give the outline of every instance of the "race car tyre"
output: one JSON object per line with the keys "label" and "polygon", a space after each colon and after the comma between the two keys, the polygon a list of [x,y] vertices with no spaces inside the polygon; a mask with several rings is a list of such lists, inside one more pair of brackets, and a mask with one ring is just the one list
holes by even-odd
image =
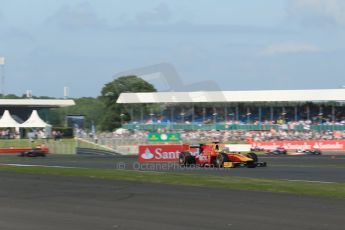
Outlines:
{"label": "race car tyre", "polygon": [[212,158],[211,164],[212,162],[211,167],[218,167],[217,164],[218,166],[217,162],[217,158]]}
{"label": "race car tyre", "polygon": [[249,152],[248,154],[247,152],[247,157],[252,158],[250,159],[254,159],[252,160],[257,163],[258,161],[258,156],[253,152]]}
{"label": "race car tyre", "polygon": [[322,154],[320,150],[314,150],[313,154],[316,155],[321,155]]}
{"label": "race car tyre", "polygon": [[187,164],[187,158],[184,152],[183,152],[179,154],[179,162],[180,166],[186,166]]}
{"label": "race car tyre", "polygon": [[224,166],[224,162],[230,162],[230,160],[227,155],[228,154],[223,153],[219,153],[219,155],[217,156],[215,161],[216,167],[221,168]]}
{"label": "race car tyre", "polygon": [[247,164],[247,168],[253,168],[257,167],[257,163],[255,162],[250,162],[248,163]]}
{"label": "race car tyre", "polygon": [[248,152],[250,153],[247,153],[247,157],[251,158],[252,159],[254,160],[252,162],[248,162],[247,165],[248,168],[255,168],[257,166],[258,162],[258,158],[256,154],[252,152]]}
{"label": "race car tyre", "polygon": [[195,163],[195,159],[194,158],[190,153],[191,152],[182,152],[181,154],[180,152],[179,159],[179,164],[182,166],[188,166]]}
{"label": "race car tyre", "polygon": [[196,163],[196,161],[195,156],[191,155],[192,154],[188,152],[189,156],[188,159],[189,157],[189,164],[191,165],[195,165]]}

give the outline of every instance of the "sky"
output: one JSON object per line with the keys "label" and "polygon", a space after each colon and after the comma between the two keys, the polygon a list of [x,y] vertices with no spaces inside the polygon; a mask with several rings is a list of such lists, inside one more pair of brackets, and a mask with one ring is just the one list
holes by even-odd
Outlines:
{"label": "sky", "polygon": [[[23,95],[28,89],[36,96],[63,97],[64,87],[69,87],[69,97],[74,98],[99,96],[103,86],[122,74],[136,73],[154,84],[160,91],[173,90],[254,90],[339,88],[345,85],[345,1],[340,0],[188,0],[64,0],[0,0],[0,57],[6,57],[1,76],[5,80],[1,87],[6,94]],[[173,81],[178,81],[179,85],[173,85]]]}

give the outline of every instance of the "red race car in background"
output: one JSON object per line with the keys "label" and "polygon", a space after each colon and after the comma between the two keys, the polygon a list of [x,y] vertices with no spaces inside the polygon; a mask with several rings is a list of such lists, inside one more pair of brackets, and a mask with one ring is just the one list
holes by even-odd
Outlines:
{"label": "red race car in background", "polygon": [[49,148],[41,147],[37,147],[35,148],[31,148],[33,149],[23,152],[22,152],[18,155],[21,157],[46,157],[46,154],[47,156],[49,150],[47,149]]}
{"label": "red race car in background", "polygon": [[285,155],[287,154],[287,150],[286,149],[282,147],[279,147],[274,150],[267,152],[268,155]]}

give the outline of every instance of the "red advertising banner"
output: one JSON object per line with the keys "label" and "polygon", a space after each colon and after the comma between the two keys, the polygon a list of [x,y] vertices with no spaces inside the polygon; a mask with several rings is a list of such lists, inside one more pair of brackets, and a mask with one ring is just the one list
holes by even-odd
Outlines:
{"label": "red advertising banner", "polygon": [[188,145],[178,144],[162,144],[158,145],[154,144],[152,145],[141,145],[139,146],[139,150],[138,161],[141,162],[174,162],[178,161],[179,155],[184,150],[188,149]]}
{"label": "red advertising banner", "polygon": [[[32,150],[32,148],[14,148],[10,147],[12,148],[0,148],[0,154],[17,154],[28,151]],[[47,153],[49,152],[49,149],[45,147],[41,147],[42,150]]]}
{"label": "red advertising banner", "polygon": [[307,141],[279,141],[257,142],[253,142],[251,143],[253,148],[259,148],[267,150],[273,150],[279,148],[277,147],[282,147],[286,149],[287,150],[296,150],[300,149],[309,150],[313,149],[326,150],[345,150],[345,140],[309,140]]}

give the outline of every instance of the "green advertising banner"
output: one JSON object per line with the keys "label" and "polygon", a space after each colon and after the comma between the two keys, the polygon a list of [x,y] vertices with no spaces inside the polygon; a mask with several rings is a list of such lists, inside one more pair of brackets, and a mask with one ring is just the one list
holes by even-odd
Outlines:
{"label": "green advertising banner", "polygon": [[169,143],[173,143],[180,142],[181,138],[180,133],[149,133],[148,136],[148,141],[150,142],[163,143],[167,142]]}

